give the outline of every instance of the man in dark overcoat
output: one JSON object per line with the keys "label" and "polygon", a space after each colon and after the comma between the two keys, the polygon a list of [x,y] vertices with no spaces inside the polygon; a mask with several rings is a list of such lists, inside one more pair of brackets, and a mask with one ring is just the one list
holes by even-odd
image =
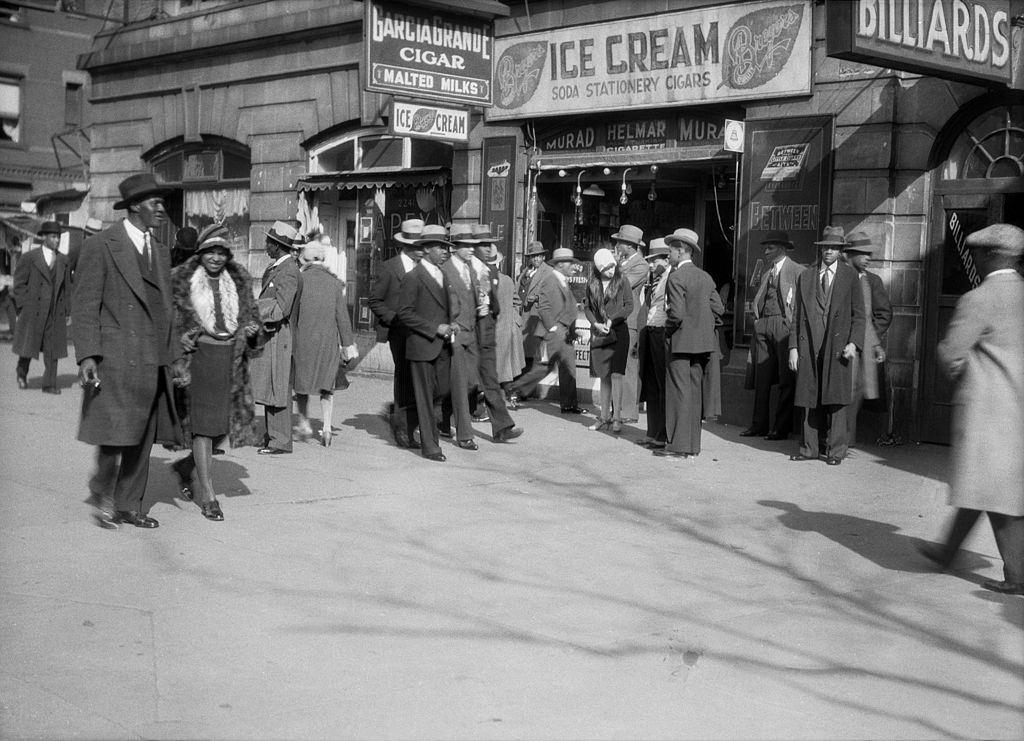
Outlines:
{"label": "man in dark overcoat", "polygon": [[638,420],[639,390],[639,339],[638,316],[642,302],[642,293],[651,269],[640,250],[644,246],[643,231],[636,226],[624,224],[610,238],[619,261],[619,270],[622,276],[629,284],[632,293],[633,307],[626,321],[629,338],[629,347],[625,372],[623,376],[623,400],[621,414],[623,422],[632,423]]}
{"label": "man in dark overcoat", "polygon": [[42,241],[42,247],[23,254],[16,267],[12,296],[17,315],[12,350],[18,357],[16,377],[19,388],[27,388],[27,374],[31,363],[42,351],[44,366],[42,392],[60,395],[57,383],[57,368],[59,359],[67,356],[67,319],[71,280],[68,259],[58,251],[62,225],[55,221],[45,221],[37,232]]}
{"label": "man in dark overcoat", "polygon": [[701,423],[705,374],[712,353],[718,349],[715,327],[716,318],[724,315],[724,307],[711,276],[692,262],[693,253],[700,251],[698,235],[692,230],[681,227],[665,237],[672,269],[666,284],[666,362],[665,421],[667,442],[665,447],[653,449],[653,455],[660,457],[685,458],[698,455],[701,450]]}
{"label": "man in dark overcoat", "polygon": [[257,303],[263,328],[264,345],[261,352],[251,360],[250,369],[255,402],[264,405],[266,426],[266,444],[256,451],[261,455],[276,455],[292,453],[292,324],[300,282],[299,265],[291,253],[299,234],[291,225],[278,220],[266,234],[265,249],[272,262],[263,273]]}
{"label": "man in dark overcoat", "polygon": [[797,461],[823,458],[828,465],[839,465],[846,456],[848,445],[846,412],[852,398],[854,364],[864,341],[865,325],[864,304],[856,271],[837,259],[846,242],[843,227],[825,226],[822,240],[816,242],[820,252],[817,263],[803,272],[797,282],[796,310],[789,340],[789,367],[797,376],[795,404],[804,409],[800,451],[790,459]]}
{"label": "man in dark overcoat", "polygon": [[419,243],[424,249],[424,257],[404,280],[400,291],[398,317],[409,330],[406,347],[406,356],[410,363],[419,423],[422,456],[430,460],[442,462],[447,459],[441,451],[435,410],[451,392],[451,374],[453,326],[451,322],[450,294],[446,278],[441,269],[451,246],[444,226],[426,225]]}
{"label": "man in dark overcoat", "polygon": [[394,364],[393,391],[393,401],[389,422],[396,444],[402,447],[415,447],[414,434],[417,424],[415,399],[409,363],[406,357],[406,342],[409,332],[398,316],[399,298],[402,284],[407,276],[423,257],[423,250],[416,242],[422,235],[424,222],[418,218],[402,221],[399,233],[394,234],[393,239],[400,245],[401,251],[383,263],[378,274],[371,287],[368,304],[377,319],[377,342],[388,341]]}
{"label": "man in dark overcoat", "polygon": [[[85,241],[77,267],[72,302],[72,334],[84,392],[78,440],[98,446],[96,472],[90,481],[91,501],[96,504],[99,525],[114,529],[121,523],[143,528],[157,528],[159,522],[148,516],[143,502],[148,480],[151,447],[155,440],[181,445],[182,439],[172,400],[172,383],[185,382],[181,343],[174,335],[169,253],[149,233],[167,219],[163,197],[172,190],[157,183],[152,173],[139,173],[119,183],[121,198],[113,208],[127,210],[127,217]],[[107,511],[112,497],[114,512]]]}
{"label": "man in dark overcoat", "polygon": [[[792,260],[788,254],[796,247],[785,231],[770,231],[761,242],[764,249],[764,258],[769,264],[762,277],[753,302],[754,331],[751,349],[751,385],[755,393],[751,425],[739,435],[743,437],[762,436],[769,440],[786,440],[793,431],[794,417],[795,375],[789,368],[788,360],[789,338],[794,316],[797,280],[806,267]],[[769,425],[771,386],[778,384],[778,401],[773,424]]]}
{"label": "man in dark overcoat", "polygon": [[[525,257],[527,263],[519,277],[518,291],[523,315],[522,332],[525,366],[520,376],[529,372],[542,355],[543,339],[547,329],[540,327],[539,305],[540,291],[547,283],[547,278],[551,277],[553,269],[545,260],[546,250],[541,242],[534,241],[526,248]],[[507,397],[509,408],[516,409],[525,399],[518,394],[510,392]]]}

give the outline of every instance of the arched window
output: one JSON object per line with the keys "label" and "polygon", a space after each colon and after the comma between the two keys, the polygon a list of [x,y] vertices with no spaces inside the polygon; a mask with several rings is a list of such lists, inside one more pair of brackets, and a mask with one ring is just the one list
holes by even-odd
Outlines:
{"label": "arched window", "polygon": [[243,254],[248,250],[250,175],[250,151],[247,147],[234,141],[214,136],[203,136],[201,142],[186,142],[180,137],[160,145],[143,156],[160,181],[182,188],[180,194],[168,200],[168,212],[172,223],[160,237],[167,244],[173,244],[174,232],[178,227],[188,225],[200,230],[211,223],[224,223],[229,231],[233,250]]}
{"label": "arched window", "polygon": [[985,110],[964,125],[952,145],[942,171],[942,179],[948,180],[1007,178],[1024,177],[1024,104],[1004,102]]}

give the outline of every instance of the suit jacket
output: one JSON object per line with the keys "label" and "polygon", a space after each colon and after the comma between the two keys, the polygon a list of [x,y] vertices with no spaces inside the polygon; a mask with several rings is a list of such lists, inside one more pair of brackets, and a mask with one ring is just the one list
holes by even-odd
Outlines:
{"label": "suit jacket", "polygon": [[669,338],[669,345],[671,353],[711,353],[718,350],[718,343],[715,332],[716,318],[724,315],[724,306],[715,288],[714,282],[710,275],[690,261],[671,270],[666,286],[666,333]]}
{"label": "suit jacket", "polygon": [[537,319],[533,334],[538,337],[548,337],[550,329],[561,327],[568,331],[574,328],[577,315],[577,311],[575,298],[570,289],[557,277],[556,272],[552,269],[544,275],[536,289],[537,301],[536,305]]}
{"label": "suit jacket", "polygon": [[479,279],[471,262],[466,264],[467,270],[470,276],[471,284],[467,286],[461,275],[457,257],[452,257],[441,266],[449,295],[449,305],[451,321],[459,327],[454,341],[465,348],[475,343],[476,336],[477,308],[476,289]]}
{"label": "suit jacket", "polygon": [[[864,302],[856,271],[846,263],[838,262],[826,305],[822,306],[819,283],[819,265],[815,264],[804,271],[798,279],[795,318],[790,330],[789,348],[799,351],[795,404],[807,408],[817,407],[819,403],[831,405],[846,405],[852,402],[853,376],[853,364],[840,356],[844,347],[851,342],[859,349],[863,347],[865,330]],[[822,359],[820,376],[818,370],[818,357]]]}
{"label": "suit jacket", "polygon": [[1024,517],[1024,458],[1020,454],[1020,441],[1024,439],[1024,322],[1024,279],[1014,271],[986,276],[981,285],[960,297],[946,334],[937,347],[939,363],[954,381],[952,443],[953,462],[950,468],[950,505]]}
{"label": "suit jacket", "polygon": [[[782,305],[786,322],[792,324],[793,320],[796,295],[796,284],[799,277],[805,270],[806,266],[795,262],[787,256],[780,269],[779,278],[779,300]],[[754,300],[753,315],[755,320],[759,318],[762,303],[772,274],[771,270],[766,270],[762,278]]]}
{"label": "suit jacket", "polygon": [[121,221],[85,241],[78,263],[71,306],[73,340],[78,364],[88,358],[96,358],[101,386],[97,389],[87,389],[84,396],[78,439],[93,445],[133,446],[139,444],[146,428],[162,375],[165,383],[157,405],[157,439],[162,442],[181,442],[181,437],[172,403],[169,365],[182,357],[182,350],[174,332],[169,252],[152,239],[153,272],[149,278],[143,276],[137,251]]}
{"label": "suit jacket", "polygon": [[540,291],[546,280],[553,277],[553,268],[546,263],[542,263],[530,278],[521,294],[522,298],[522,308],[524,316],[523,333],[524,337],[537,336],[543,337],[546,333],[547,327],[540,327],[539,305]]}
{"label": "suit jacket", "polygon": [[52,270],[46,263],[42,247],[25,253],[18,262],[15,271],[12,298],[18,315],[12,345],[13,352],[20,357],[36,358],[42,347],[45,337],[56,352],[54,357],[61,358],[67,357],[67,326],[68,300],[71,282],[68,259],[56,251]]}
{"label": "suit jacket", "polygon": [[439,285],[420,262],[408,275],[403,282],[399,297],[398,317],[409,330],[409,334],[406,340],[406,356],[409,361],[434,361],[440,353],[445,341],[436,334],[439,325],[450,323],[449,291],[446,278],[443,286]]}
{"label": "suit jacket", "polygon": [[399,296],[402,284],[407,274],[400,254],[389,259],[382,264],[380,272],[372,284],[367,303],[378,320],[376,338],[379,343],[396,337],[404,338],[406,330],[397,318]]}
{"label": "suit jacket", "polygon": [[[252,359],[250,367],[254,396],[257,403],[275,407],[289,406],[292,402],[292,355],[293,351],[292,322],[296,306],[296,296],[300,287],[299,268],[295,258],[289,257],[277,265],[268,267],[262,277],[258,302],[264,326],[263,334],[265,341],[261,352]],[[267,316],[280,318],[268,323]]]}
{"label": "suit jacket", "polygon": [[638,327],[638,316],[642,302],[642,294],[650,271],[650,267],[643,255],[638,249],[633,255],[621,264],[620,269],[621,274],[628,283],[632,294],[632,306],[626,321],[629,329],[636,331]]}
{"label": "suit jacket", "polygon": [[863,279],[869,281],[872,305],[872,315],[865,318],[870,321],[880,344],[883,342],[888,329],[891,324],[893,313],[890,300],[880,277],[876,274],[866,270]]}

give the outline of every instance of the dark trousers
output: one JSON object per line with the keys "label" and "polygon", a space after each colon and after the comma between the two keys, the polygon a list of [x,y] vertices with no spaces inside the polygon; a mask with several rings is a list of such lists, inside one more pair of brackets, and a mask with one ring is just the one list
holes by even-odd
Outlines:
{"label": "dark trousers", "polygon": [[[754,404],[751,429],[763,434],[773,431],[789,435],[794,431],[794,405],[796,377],[788,366],[789,325],[783,316],[777,315],[756,319],[754,337],[756,363],[754,367]],[[771,388],[776,381],[779,387],[778,402],[774,425],[769,425]]]}
{"label": "dark trousers", "polygon": [[[42,388],[56,388],[57,384],[57,375],[58,359],[44,350],[43,355],[44,371],[42,381]],[[25,357],[19,357],[16,367],[16,372],[19,377],[26,378],[30,367],[31,358]]]}
{"label": "dark trousers", "polygon": [[815,408],[806,409],[803,414],[802,435],[800,454],[814,459],[820,455],[841,459],[845,458],[848,450],[847,423],[848,407],[841,405],[821,405]]}
{"label": "dark trousers", "polygon": [[475,341],[467,345],[455,343],[451,346],[450,381],[450,394],[443,397],[441,404],[441,426],[445,429],[450,429],[451,417],[455,418],[457,440],[462,441],[472,440],[475,435],[472,425],[472,414],[469,397],[471,391],[475,392],[476,387],[475,382],[479,360],[478,350]]}
{"label": "dark trousers", "polygon": [[647,422],[647,437],[662,443],[667,440],[665,416],[666,370],[665,343],[665,331],[663,327],[649,326],[640,331],[638,343],[638,351],[643,363],[643,371],[640,380],[642,394],[646,404]]}
{"label": "dark trousers", "polygon": [[703,405],[702,385],[705,367],[709,361],[709,353],[673,353],[667,355],[668,360],[666,378],[666,415],[667,451],[697,455],[701,450],[701,420]]}
{"label": "dark trousers", "polygon": [[505,398],[500,386],[496,364],[495,319],[491,314],[477,319],[477,343],[479,352],[478,371],[485,401],[489,411],[492,431],[492,435],[515,425],[507,409]]}
{"label": "dark trousers", "polygon": [[288,451],[292,451],[292,408],[290,404],[285,407],[264,405],[266,427],[267,431],[267,447]]}
{"label": "dark trousers", "polygon": [[638,344],[639,340],[638,331],[635,327],[628,327],[629,347],[623,381],[622,408],[620,416],[625,419],[637,419],[639,415],[638,410],[639,398],[638,387],[639,383],[638,374]]}
{"label": "dark trousers", "polygon": [[[998,551],[1003,561],[1004,581],[1016,584],[1024,584],[1024,517],[1007,515],[993,512],[987,512],[993,531]],[[983,511],[958,507],[943,547],[944,560],[951,562],[981,515]]]}
{"label": "dark trousers", "polygon": [[149,509],[142,506],[147,486],[151,451],[156,436],[157,420],[157,404],[164,392],[164,376],[161,368],[160,382],[157,394],[152,404],[143,437],[135,446],[114,446],[102,445],[97,447],[97,468],[88,485],[94,499],[104,508],[112,499],[116,511],[135,511],[143,514]]}
{"label": "dark trousers", "polygon": [[391,429],[403,432],[410,441],[417,422],[415,399],[410,366],[406,356],[406,345],[407,333],[391,331],[388,336],[388,341],[394,364],[393,393],[393,408],[390,420]]}
{"label": "dark trousers", "polygon": [[416,402],[416,408],[420,429],[421,451],[425,455],[440,453],[440,447],[435,408],[441,404],[442,399],[451,393],[450,382],[452,353],[449,345],[444,344],[437,358],[431,361],[410,361],[410,368]]}
{"label": "dark trousers", "polygon": [[547,336],[548,361],[547,365],[540,362],[540,350],[538,350],[532,367],[510,385],[509,391],[525,398],[534,392],[541,380],[556,367],[558,371],[560,406],[561,410],[569,410],[578,407],[575,371],[575,354],[572,344],[568,342],[568,330],[560,330]]}

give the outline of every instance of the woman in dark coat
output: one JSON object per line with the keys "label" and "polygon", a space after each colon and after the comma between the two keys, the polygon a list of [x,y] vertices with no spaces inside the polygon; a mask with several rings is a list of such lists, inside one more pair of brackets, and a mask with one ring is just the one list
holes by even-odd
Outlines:
{"label": "woman in dark coat", "polygon": [[191,439],[191,454],[173,465],[183,495],[192,499],[191,480],[195,471],[197,484],[195,496],[204,516],[215,521],[223,521],[223,514],[215,495],[212,477],[212,454],[214,445],[228,435],[233,447],[259,444],[254,415],[254,403],[249,377],[248,363],[258,341],[259,324],[250,275],[242,266],[233,261],[226,227],[214,223],[199,233],[196,253],[173,271],[172,278],[177,336],[181,339],[191,379],[183,398],[182,423],[186,437]]}
{"label": "woman in dark coat", "polygon": [[609,249],[599,249],[594,255],[595,274],[588,283],[584,311],[591,324],[590,375],[600,379],[600,399],[601,417],[588,429],[599,430],[610,428],[613,433],[622,432],[621,412],[623,400],[624,378],[629,349],[629,335],[626,322],[633,308],[632,292],[629,284],[620,273],[614,256]]}
{"label": "woman in dark coat", "polygon": [[332,438],[333,393],[342,359],[347,361],[357,357],[342,282],[330,272],[325,264],[325,251],[321,242],[315,241],[305,245],[302,254],[301,288],[296,301],[297,307],[293,331],[294,391],[297,397],[300,420],[299,434],[307,438],[313,434],[308,415],[308,398],[310,394],[320,394],[322,419],[321,445],[330,446]]}

